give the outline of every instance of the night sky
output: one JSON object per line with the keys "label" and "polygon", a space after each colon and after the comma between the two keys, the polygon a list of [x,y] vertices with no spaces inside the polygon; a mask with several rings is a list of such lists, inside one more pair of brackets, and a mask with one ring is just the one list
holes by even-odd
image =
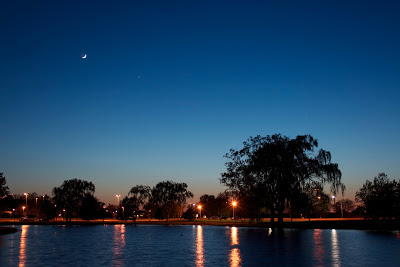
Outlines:
{"label": "night sky", "polygon": [[115,194],[126,195],[132,186],[141,184],[153,186],[160,181],[186,182],[197,200],[201,194],[216,194],[224,190],[218,179],[225,170],[223,155],[231,148],[238,149],[249,136],[279,133],[293,138],[300,134],[310,134],[319,140],[319,147],[330,151],[343,173],[342,179],[347,187],[345,197],[351,198],[367,179],[372,179],[380,172],[386,172],[391,180],[400,178],[400,124],[400,6],[399,1],[218,1],[195,0],[175,1],[162,0],[118,1],[30,1],[1,0],[0,5],[0,165],[12,193],[34,192],[51,194],[51,190],[67,179],[77,178],[92,181],[96,186],[96,195],[105,203],[116,203]]}

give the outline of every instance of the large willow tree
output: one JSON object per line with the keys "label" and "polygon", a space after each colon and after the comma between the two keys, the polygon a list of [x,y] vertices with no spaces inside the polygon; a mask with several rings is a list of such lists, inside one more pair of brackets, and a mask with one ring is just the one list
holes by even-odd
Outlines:
{"label": "large willow tree", "polygon": [[65,209],[65,216],[67,220],[71,221],[73,216],[78,216],[80,210],[85,200],[95,199],[93,195],[95,191],[95,185],[91,182],[75,178],[70,180],[65,180],[61,186],[53,188],[53,199],[59,210]]}
{"label": "large willow tree", "polygon": [[314,186],[319,188],[325,184],[331,184],[331,193],[335,194],[341,189],[343,193],[345,187],[341,182],[341,173],[337,164],[331,162],[331,156],[330,152],[320,149],[317,154],[314,150],[318,147],[318,141],[309,135],[302,135],[292,139],[276,133],[275,135],[263,137],[261,136],[251,137],[243,143],[244,147],[239,150],[232,149],[224,156],[230,160],[225,164],[227,168],[226,172],[221,174],[220,182],[232,189],[240,191],[244,195],[251,196],[259,200],[259,204],[268,207],[271,212],[271,221],[274,220],[275,212],[277,212],[279,225],[283,222],[283,213],[286,204],[292,202],[295,195],[307,187]]}

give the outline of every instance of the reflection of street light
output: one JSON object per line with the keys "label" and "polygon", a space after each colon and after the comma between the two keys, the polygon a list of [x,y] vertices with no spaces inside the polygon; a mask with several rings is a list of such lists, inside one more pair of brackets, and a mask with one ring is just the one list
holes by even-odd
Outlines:
{"label": "reflection of street light", "polygon": [[117,206],[121,205],[120,204],[120,196],[122,196],[118,194],[117,196],[116,194],[116,196],[118,200]]}
{"label": "reflection of street light", "polygon": [[200,212],[200,221],[201,219],[201,210],[202,206],[200,205],[199,204],[198,208]]}
{"label": "reflection of street light", "polygon": [[28,193],[24,193],[24,194],[26,197],[26,207],[27,205],[27,199]]}
{"label": "reflection of street light", "polygon": [[235,207],[237,203],[234,201],[232,202],[233,210],[233,218],[235,218]]}

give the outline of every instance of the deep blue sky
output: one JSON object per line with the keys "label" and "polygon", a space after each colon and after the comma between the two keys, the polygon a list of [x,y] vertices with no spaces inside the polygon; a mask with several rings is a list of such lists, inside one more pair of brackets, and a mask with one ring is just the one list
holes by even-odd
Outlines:
{"label": "deep blue sky", "polygon": [[400,4],[396,1],[210,1],[201,0],[167,1],[26,1],[4,0],[0,4],[0,169],[13,193],[34,192],[50,194],[53,187],[58,186],[66,179],[79,178],[95,182],[97,196],[104,202],[116,202],[115,194],[126,195],[131,187],[138,184],[154,185],[163,180],[186,182],[197,200],[202,193],[215,194],[224,190],[218,179],[225,168],[223,155],[231,148],[240,148],[242,142],[250,136],[280,133],[293,138],[300,134],[310,134],[319,140],[320,147],[330,151],[343,172],[343,181],[348,189],[344,197],[352,197],[365,181],[384,171],[395,180],[400,177],[399,151],[400,83]]}

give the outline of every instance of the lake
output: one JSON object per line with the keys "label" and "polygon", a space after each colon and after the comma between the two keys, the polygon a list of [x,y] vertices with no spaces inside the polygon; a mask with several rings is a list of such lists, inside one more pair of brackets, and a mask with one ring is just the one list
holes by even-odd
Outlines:
{"label": "lake", "polygon": [[299,230],[284,229],[280,231],[266,228],[203,226],[124,225],[68,226],[34,225],[15,226],[20,230],[18,233],[0,236],[0,266],[165,266],[267,266],[271,265],[322,266],[400,266],[400,232],[387,232],[352,230],[321,230],[317,229]]}

